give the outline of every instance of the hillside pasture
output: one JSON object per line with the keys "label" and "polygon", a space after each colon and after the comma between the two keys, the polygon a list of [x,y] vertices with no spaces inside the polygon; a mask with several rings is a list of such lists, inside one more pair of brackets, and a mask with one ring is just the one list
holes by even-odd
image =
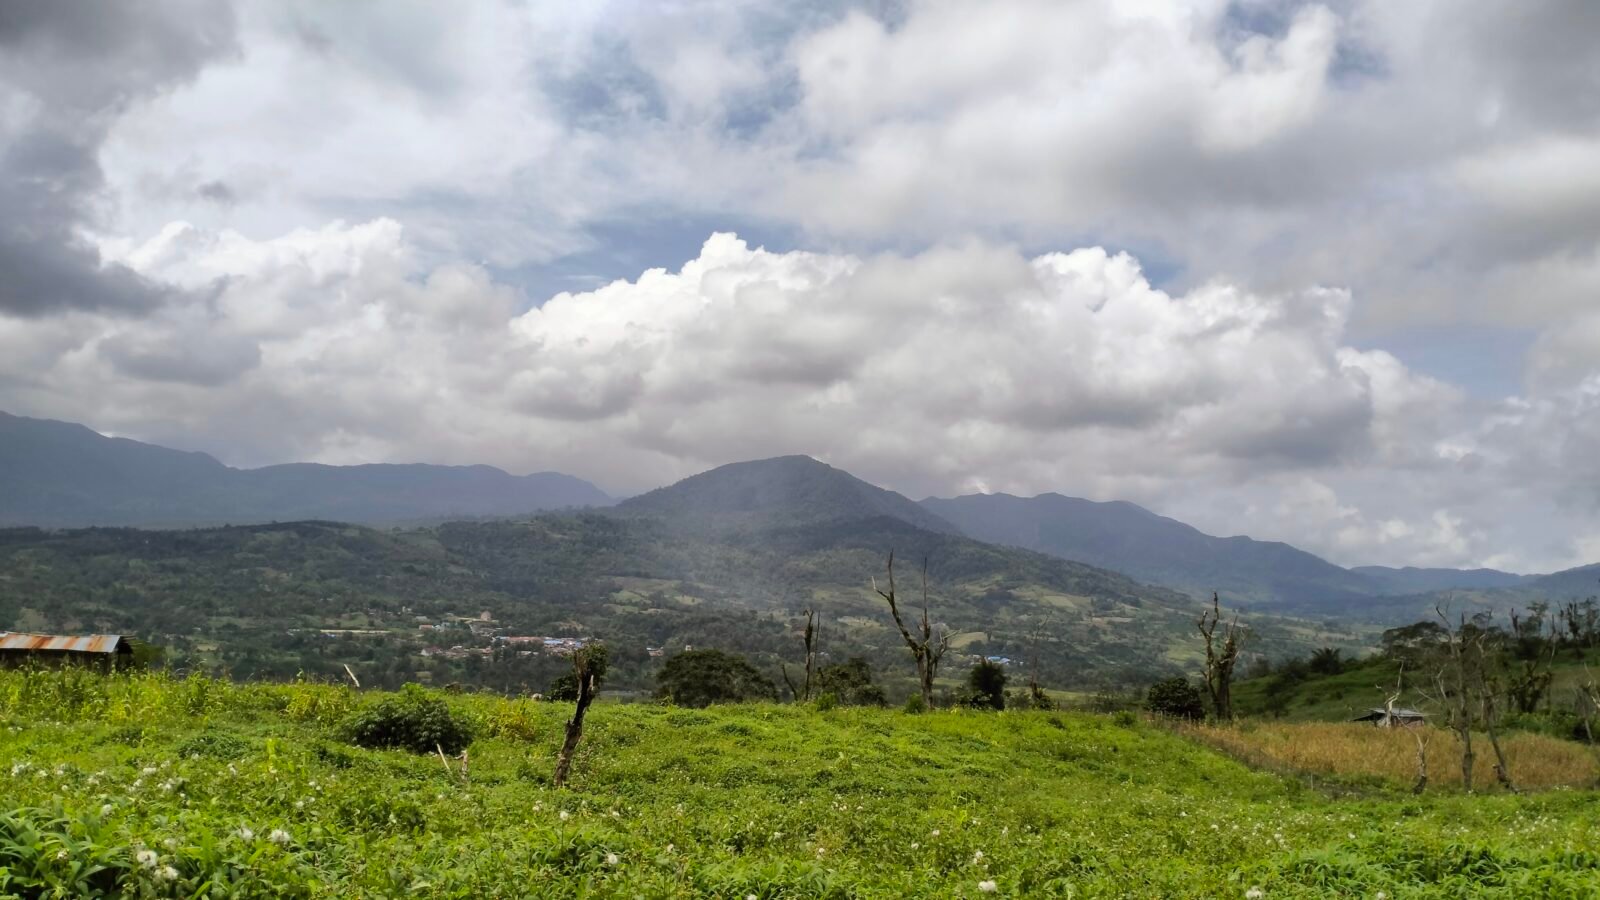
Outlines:
{"label": "hillside pasture", "polygon": [[0,675],[0,895],[40,896],[326,897],[677,897],[758,898],[1045,897],[1486,897],[1592,896],[1600,871],[1600,832],[1591,791],[1469,796],[1439,791],[1418,798],[1379,787],[1358,795],[1330,796],[1127,714],[943,711],[919,716],[891,710],[762,704],[694,710],[603,702],[591,710],[570,789],[552,789],[549,777],[569,705],[468,693],[439,695],[478,732],[467,762],[349,745],[340,723],[387,695],[328,684],[236,684],[200,677],[9,671]]}

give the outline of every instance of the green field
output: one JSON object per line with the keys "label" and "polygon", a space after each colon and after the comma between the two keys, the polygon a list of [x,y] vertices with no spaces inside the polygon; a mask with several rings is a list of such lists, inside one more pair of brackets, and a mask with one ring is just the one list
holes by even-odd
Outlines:
{"label": "green field", "polygon": [[328,685],[236,685],[203,678],[0,672],[0,736],[7,814],[0,818],[0,895],[34,897],[119,892],[151,896],[499,897],[504,896],[784,897],[1137,896],[1151,897],[1336,896],[1594,896],[1600,887],[1600,835],[1593,792],[1469,796],[1447,793],[1416,798],[1371,787],[1325,794],[1294,779],[1258,772],[1131,715],[951,711],[914,715],[895,711],[754,705],[700,711],[650,705],[598,704],[569,789],[555,790],[548,781],[567,706],[466,694],[449,702],[479,728],[466,781],[435,756],[357,749],[340,740],[338,722],[379,695]]}

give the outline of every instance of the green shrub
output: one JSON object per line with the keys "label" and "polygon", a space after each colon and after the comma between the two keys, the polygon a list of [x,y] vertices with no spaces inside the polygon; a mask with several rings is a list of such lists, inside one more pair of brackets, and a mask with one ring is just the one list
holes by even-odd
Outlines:
{"label": "green shrub", "polygon": [[1157,714],[1187,719],[1196,720],[1204,717],[1204,707],[1199,690],[1186,678],[1179,676],[1158,682],[1150,687],[1146,701],[1146,709]]}
{"label": "green shrub", "polygon": [[207,730],[185,741],[177,747],[179,757],[200,757],[221,760],[235,760],[243,757],[249,753],[251,746],[249,742],[235,734],[225,731]]}
{"label": "green shrub", "polygon": [[418,753],[431,753],[438,749],[448,754],[457,754],[471,743],[473,736],[470,724],[453,713],[446,701],[415,684],[407,684],[399,693],[389,696],[374,706],[358,711],[347,722],[346,731],[351,742],[359,746],[377,749],[403,749]]}
{"label": "green shrub", "polygon": [[732,703],[777,699],[775,684],[742,657],[717,650],[694,650],[679,654],[669,659],[658,676],[658,697],[680,706],[703,707],[719,703]]}
{"label": "green shrub", "polygon": [[927,707],[921,695],[919,694],[913,694],[907,698],[903,706],[903,711],[912,714],[919,714],[927,711]]}
{"label": "green shrub", "polygon": [[1007,675],[1003,665],[983,659],[973,667],[969,674],[965,692],[961,699],[962,705],[979,709],[1003,710],[1006,704],[1005,691]]}
{"label": "green shrub", "polygon": [[854,657],[845,662],[822,668],[817,675],[821,693],[832,694],[836,704],[854,706],[883,706],[888,703],[882,688],[873,683],[870,666],[864,658]]}

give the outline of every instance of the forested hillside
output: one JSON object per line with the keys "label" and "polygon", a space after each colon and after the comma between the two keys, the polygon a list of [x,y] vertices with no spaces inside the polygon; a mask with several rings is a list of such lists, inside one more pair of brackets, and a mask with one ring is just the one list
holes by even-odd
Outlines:
{"label": "forested hillside", "polygon": [[[887,554],[895,549],[901,601],[920,606],[920,562],[927,559],[931,616],[954,633],[948,671],[955,676],[973,655],[1005,655],[1019,668],[1037,655],[1041,680],[1061,688],[1141,682],[1155,673],[1192,668],[1197,650],[1192,599],[1099,569],[877,518],[709,537],[681,532],[656,519],[579,514],[545,516],[522,522],[453,523],[427,528],[380,530],[320,521],[171,532],[106,528],[57,533],[28,528],[0,532],[0,619],[14,630],[103,631],[133,634],[167,647],[172,665],[281,679],[302,672],[339,675],[348,662],[366,682],[396,684],[416,677],[539,690],[566,667],[565,661],[495,637],[602,637],[614,648],[618,685],[644,687],[655,664],[646,648],[676,652],[686,645],[719,647],[751,655],[774,675],[779,659],[799,656],[798,617],[807,607],[822,612],[825,652],[834,660],[862,654],[891,679],[910,676],[908,657],[871,582],[884,586]],[[1323,644],[1358,645],[1364,633],[1263,616],[1250,618],[1258,651],[1281,654]]]}

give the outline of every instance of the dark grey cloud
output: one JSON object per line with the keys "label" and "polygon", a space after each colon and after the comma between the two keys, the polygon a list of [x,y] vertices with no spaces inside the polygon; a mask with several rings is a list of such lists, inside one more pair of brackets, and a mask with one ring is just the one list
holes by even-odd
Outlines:
{"label": "dark grey cloud", "polygon": [[100,355],[109,361],[118,372],[133,378],[217,388],[259,365],[261,356],[259,345],[253,340],[204,334],[177,334],[158,335],[135,339],[119,335],[105,341],[98,347]]}
{"label": "dark grey cloud", "polygon": [[220,180],[213,180],[200,185],[195,192],[205,200],[225,206],[230,206],[237,202],[237,194],[227,183]]}
{"label": "dark grey cloud", "polygon": [[135,312],[159,306],[173,291],[151,283],[122,265],[104,265],[98,250],[82,237],[79,230],[94,223],[95,203],[104,181],[97,154],[111,122],[132,103],[194,75],[208,61],[233,49],[232,8],[216,3],[90,4],[11,0],[0,11],[0,91],[31,99],[34,110],[9,127],[0,124],[0,272],[0,312],[31,317],[69,308]]}

